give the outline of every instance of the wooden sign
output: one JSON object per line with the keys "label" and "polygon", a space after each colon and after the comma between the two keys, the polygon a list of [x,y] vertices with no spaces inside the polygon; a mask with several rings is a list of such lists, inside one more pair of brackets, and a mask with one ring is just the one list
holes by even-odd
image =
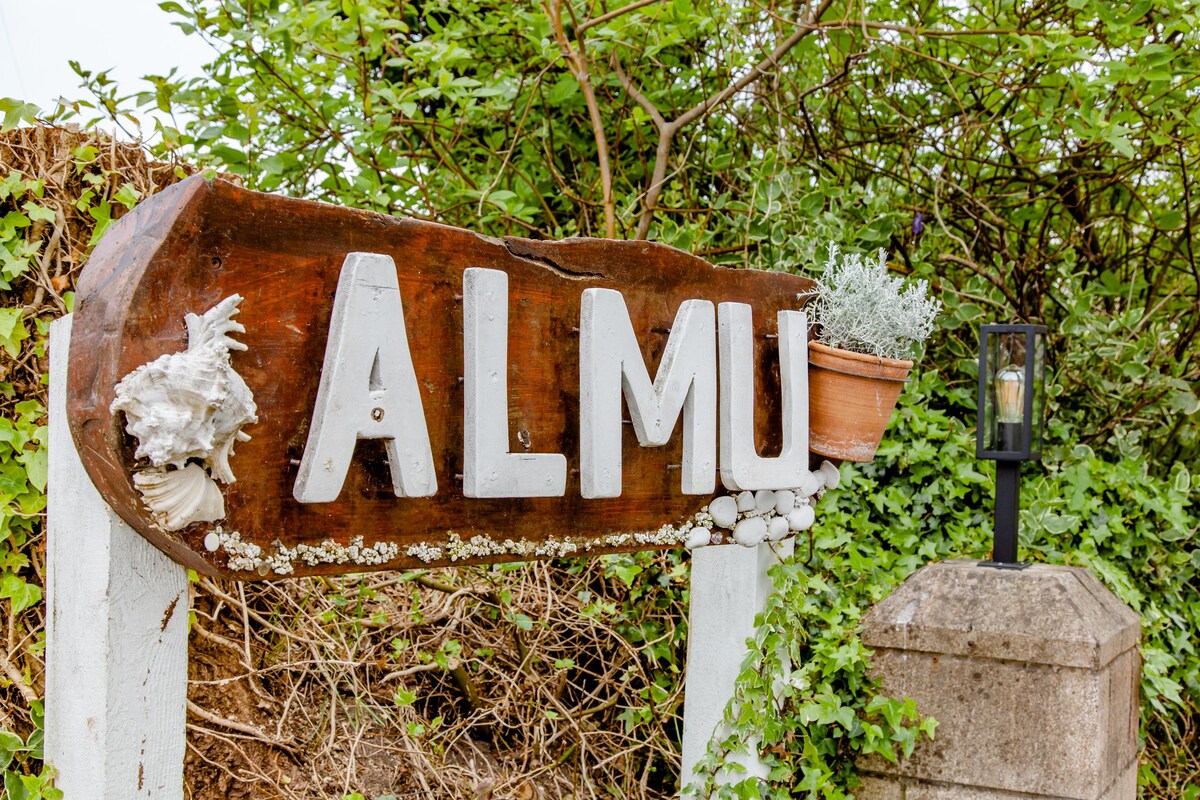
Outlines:
{"label": "wooden sign", "polygon": [[[451,227],[250,192],[222,182],[191,178],[144,202],[107,232],[80,279],[69,361],[68,415],[83,465],[107,502],[135,529],[182,564],[203,572],[247,579],[623,551],[733,538],[759,538],[805,524],[791,512],[837,475],[808,472],[806,327],[798,295],[813,284],[794,275],[718,268],[682,251],[654,243],[580,239],[557,242],[490,238]],[[722,487],[741,495],[709,503]]]}

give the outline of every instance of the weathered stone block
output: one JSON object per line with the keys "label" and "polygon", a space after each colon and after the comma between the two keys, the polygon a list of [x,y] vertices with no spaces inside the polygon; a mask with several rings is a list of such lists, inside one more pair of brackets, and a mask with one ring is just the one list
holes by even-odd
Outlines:
{"label": "weathered stone block", "polygon": [[1137,703],[1141,663],[1136,647],[1140,632],[1139,618],[1084,569],[1035,565],[1022,570],[1005,570],[961,561],[930,565],[917,572],[863,618],[863,642],[874,651],[873,666],[889,695],[913,697],[922,713],[939,719],[936,741],[921,743],[911,758],[895,766],[875,756],[859,762],[865,783],[858,795],[866,800],[990,800],[1004,798],[1069,798],[1073,800],[1132,800],[1136,795]]}

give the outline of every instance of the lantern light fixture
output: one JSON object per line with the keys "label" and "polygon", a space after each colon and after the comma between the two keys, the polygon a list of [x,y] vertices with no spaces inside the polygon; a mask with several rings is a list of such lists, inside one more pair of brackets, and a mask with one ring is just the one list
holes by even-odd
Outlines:
{"label": "lantern light fixture", "polygon": [[980,339],[977,408],[977,458],[997,461],[993,557],[986,565],[1007,568],[1023,568],[1017,557],[1020,463],[1024,461],[1040,460],[1045,412],[1045,394],[1046,326],[1027,324],[987,325],[980,327]]}

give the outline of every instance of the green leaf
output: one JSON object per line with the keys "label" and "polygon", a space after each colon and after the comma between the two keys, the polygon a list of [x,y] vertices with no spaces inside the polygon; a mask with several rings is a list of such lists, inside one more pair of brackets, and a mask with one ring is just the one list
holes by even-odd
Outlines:
{"label": "green leaf", "polygon": [[1042,520],[1042,525],[1049,533],[1057,535],[1063,534],[1075,527],[1079,522],[1079,517],[1074,515],[1066,514],[1062,515],[1056,514],[1048,514]]}
{"label": "green leaf", "polygon": [[1137,154],[1131,142],[1126,136],[1114,129],[1105,134],[1105,139],[1110,144],[1122,155],[1128,158],[1134,158]]}
{"label": "green leaf", "polygon": [[1184,218],[1182,212],[1177,209],[1171,209],[1159,213],[1155,218],[1156,225],[1162,229],[1171,230],[1177,229],[1182,223]]}
{"label": "green leaf", "polygon": [[106,201],[101,201],[88,209],[88,214],[94,219],[96,223],[88,243],[89,248],[95,246],[111,226],[115,220],[111,217],[111,205]]}
{"label": "green leaf", "polygon": [[15,574],[8,571],[0,580],[0,598],[10,599],[13,614],[18,613],[42,601],[42,592],[40,587],[25,581]]}
{"label": "green leaf", "polygon": [[3,121],[0,125],[0,133],[6,132],[16,127],[22,122],[29,124],[35,123],[40,109],[35,105],[10,98],[0,98],[0,111],[4,116]]}
{"label": "green leaf", "polygon": [[33,800],[32,796],[27,789],[20,773],[12,771],[5,771],[4,776],[4,787],[6,791],[8,800]]}
{"label": "green leaf", "polygon": [[579,92],[579,84],[573,76],[565,75],[554,85],[547,98],[549,103],[554,106],[560,106],[573,97]]}
{"label": "green leaf", "polygon": [[0,344],[11,357],[19,358],[21,350],[21,343],[29,336],[24,324],[24,312],[22,307],[10,307],[8,308],[0,308]]}
{"label": "green leaf", "polygon": [[1135,58],[1136,61],[1146,66],[1153,67],[1169,63],[1174,58],[1175,50],[1170,45],[1157,43],[1153,43],[1146,45],[1139,50]]}
{"label": "green leaf", "polygon": [[628,587],[632,585],[637,576],[643,572],[643,567],[632,561],[622,563],[614,563],[611,567],[611,572]]}
{"label": "green leaf", "polygon": [[40,221],[53,224],[56,220],[56,214],[53,210],[32,201],[27,201],[21,206],[31,220],[36,221]]}
{"label": "green leaf", "polygon": [[40,493],[46,490],[48,475],[48,451],[44,448],[38,448],[34,450],[25,450],[18,459],[25,465],[28,482]]}
{"label": "green leaf", "polygon": [[128,209],[132,209],[137,202],[141,199],[141,193],[131,183],[125,182],[114,195],[113,199],[123,205]]}
{"label": "green leaf", "polygon": [[0,769],[6,769],[12,761],[16,753],[26,749],[25,742],[18,736],[6,730],[0,730]]}
{"label": "green leaf", "polygon": [[1185,464],[1180,463],[1176,466],[1178,470],[1174,478],[1173,485],[1174,490],[1179,493],[1185,495],[1189,492],[1191,483],[1190,474]]}

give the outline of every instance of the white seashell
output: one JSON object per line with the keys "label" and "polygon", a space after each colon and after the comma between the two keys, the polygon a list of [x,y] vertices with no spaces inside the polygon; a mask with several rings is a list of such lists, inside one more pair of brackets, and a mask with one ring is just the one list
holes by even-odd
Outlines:
{"label": "white seashell", "polygon": [[755,510],[755,501],[753,492],[747,490],[740,492],[737,496],[737,510],[740,512],[747,512]]}
{"label": "white seashell", "polygon": [[218,520],[224,517],[223,497],[215,481],[231,484],[236,479],[228,463],[237,442],[250,440],[241,428],[258,421],[252,391],[232,367],[229,351],[247,348],[228,335],[245,329],[233,320],[242,298],[235,294],[220,302],[203,315],[187,314],[188,350],[164,355],[132,371],[117,385],[111,413],[124,412],[127,432],[139,442],[134,457],[147,459],[151,466],[132,477],[157,523],[166,530],[178,530],[193,522]]}
{"label": "white seashell", "polygon": [[182,470],[191,460],[200,461],[215,479],[228,484],[235,479],[228,462],[236,442],[248,440],[241,427],[258,421],[252,392],[230,364],[230,349],[245,350],[246,346],[229,338],[230,332],[244,332],[243,326],[231,320],[242,298],[233,294],[200,317],[189,313],[186,318],[189,341],[187,351],[163,355],[128,374],[116,387],[116,397],[110,409],[112,413],[125,412],[127,432],[139,441],[134,456],[148,459],[153,467],[173,466]]}
{"label": "white seashell", "polygon": [[693,549],[709,545],[711,541],[712,531],[706,527],[694,527],[688,534],[684,542],[686,548]]}
{"label": "white seashell", "polygon": [[754,494],[755,508],[758,512],[765,513],[771,511],[775,505],[775,493],[771,490],[759,490]]}
{"label": "white seashell", "polygon": [[774,493],[775,503],[775,512],[781,516],[785,516],[791,512],[795,506],[796,498],[795,492],[788,490],[779,490]]}
{"label": "white seashell", "polygon": [[154,467],[134,474],[133,481],[157,524],[166,531],[179,530],[194,522],[212,522],[223,518],[225,514],[223,496],[218,486],[198,464],[191,463],[180,469],[171,469],[164,467]]}
{"label": "white seashell", "polygon": [[810,497],[816,494],[822,487],[822,481],[813,473],[806,470],[803,475],[797,493],[804,497]]}
{"label": "white seashell", "polygon": [[761,517],[749,517],[738,522],[733,532],[733,538],[737,543],[747,547],[758,546],[766,537],[768,532],[766,520]]}
{"label": "white seashell", "polygon": [[790,529],[788,521],[784,516],[777,516],[771,518],[768,524],[768,540],[775,542],[784,539],[788,534]]}
{"label": "white seashell", "polygon": [[808,529],[815,523],[815,511],[811,506],[805,505],[801,505],[788,515],[788,522],[789,528],[793,531],[800,532]]}
{"label": "white seashell", "polygon": [[837,488],[840,483],[840,474],[838,468],[829,461],[823,460],[817,472],[821,478],[825,488],[832,490]]}
{"label": "white seashell", "polygon": [[709,505],[709,513],[712,517],[715,525],[724,528],[732,528],[737,521],[738,509],[737,501],[732,496],[722,496],[711,501]]}

